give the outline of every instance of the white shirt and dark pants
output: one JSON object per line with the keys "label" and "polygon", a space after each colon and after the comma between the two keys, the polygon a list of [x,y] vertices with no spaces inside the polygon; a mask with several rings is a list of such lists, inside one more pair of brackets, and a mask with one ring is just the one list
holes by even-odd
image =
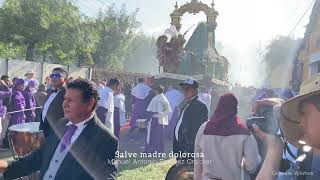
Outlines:
{"label": "white shirt and dark pants", "polygon": [[114,116],[114,104],[113,93],[114,93],[112,89],[108,87],[105,88],[101,89],[97,92],[99,92],[100,101],[98,103],[98,107],[96,111],[97,115],[97,116],[103,124],[105,124],[107,128],[109,128],[112,133],[114,130],[114,124],[113,120]]}
{"label": "white shirt and dark pants", "polygon": [[53,131],[53,130],[57,131],[55,126],[60,119],[64,118],[64,114],[63,107],[64,96],[66,91],[65,87],[61,88],[56,90],[52,90],[48,95],[47,101],[45,103],[42,111],[40,125],[40,129],[44,131],[45,138],[46,137],[48,137]]}

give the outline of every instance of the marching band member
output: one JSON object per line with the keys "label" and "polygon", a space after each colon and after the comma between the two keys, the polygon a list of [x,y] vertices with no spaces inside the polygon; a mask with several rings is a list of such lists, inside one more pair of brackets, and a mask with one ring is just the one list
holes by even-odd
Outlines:
{"label": "marching band member", "polygon": [[45,144],[35,151],[28,155],[15,161],[10,161],[0,160],[0,172],[3,173],[4,179],[15,179],[40,171],[40,179],[65,180],[103,180],[101,179],[115,180],[117,175],[117,165],[114,163],[116,159],[116,152],[118,149],[118,141],[114,135],[96,118],[94,113],[99,97],[96,87],[93,83],[86,80],[74,80],[68,84],[63,105],[63,110],[65,115],[65,119],[56,120],[58,129],[46,138]]}
{"label": "marching band member", "polygon": [[22,93],[24,90],[24,80],[22,79],[17,79],[14,85],[13,91],[12,92],[10,106],[9,110],[12,112],[13,111],[19,111],[21,112],[16,112],[11,114],[10,120],[9,122],[9,126],[22,123],[25,123],[26,117],[23,111],[26,107],[25,99]]}
{"label": "marching band member", "polygon": [[30,80],[26,88],[22,93],[25,99],[26,107],[26,109],[31,109],[33,110],[28,110],[24,112],[26,117],[26,122],[34,122],[35,120],[36,115],[35,112],[36,102],[34,97],[33,94],[36,90],[36,82],[34,80]]}
{"label": "marching band member", "polygon": [[42,121],[40,121],[40,127],[44,132],[45,136],[48,137],[52,132],[57,130],[55,126],[59,120],[63,118],[64,116],[63,108],[62,106],[64,98],[65,92],[66,92],[65,85],[66,82],[68,77],[68,73],[62,68],[58,67],[59,68],[54,68],[51,75],[50,74],[52,90],[48,93],[48,97],[46,102],[44,105],[42,113]]}

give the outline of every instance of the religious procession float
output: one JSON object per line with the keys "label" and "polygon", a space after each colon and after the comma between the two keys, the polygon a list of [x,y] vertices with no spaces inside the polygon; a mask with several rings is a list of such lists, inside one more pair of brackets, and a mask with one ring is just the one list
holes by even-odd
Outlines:
{"label": "religious procession float", "polygon": [[[157,39],[157,57],[159,61],[160,73],[154,76],[154,80],[155,84],[161,84],[166,86],[175,85],[191,77],[199,81],[200,85],[212,89],[219,93],[222,93],[229,90],[231,85],[228,81],[228,73],[229,63],[227,59],[219,54],[215,47],[215,32],[217,25],[216,21],[218,14],[214,7],[214,1],[210,6],[197,0],[193,0],[179,7],[177,3],[176,3],[174,11],[170,14],[171,20],[171,27],[164,31],[166,32]],[[193,14],[197,14],[201,12],[205,13],[207,18],[207,22],[199,23],[188,41],[186,41],[185,36],[188,31],[181,33],[181,18],[186,12]],[[179,162],[171,167],[166,176],[166,180],[187,179],[192,179],[193,165],[188,163],[179,163]]]}
{"label": "religious procession float", "polygon": [[[191,77],[199,81],[200,85],[215,89],[218,91],[228,89],[231,85],[228,81],[228,71],[229,63],[227,59],[219,54],[215,47],[215,32],[217,25],[216,21],[218,14],[214,7],[214,1],[210,6],[197,0],[193,0],[179,7],[177,3],[176,3],[174,11],[170,14],[171,20],[171,27],[165,30],[165,33],[157,39],[157,58],[159,61],[160,73],[154,76],[154,80],[156,84],[161,84],[166,86],[178,84],[178,82],[183,81],[189,77]],[[181,34],[181,18],[187,12],[195,15],[201,12],[205,13],[207,18],[207,22],[199,23],[188,41],[185,40],[185,36],[189,30]]]}

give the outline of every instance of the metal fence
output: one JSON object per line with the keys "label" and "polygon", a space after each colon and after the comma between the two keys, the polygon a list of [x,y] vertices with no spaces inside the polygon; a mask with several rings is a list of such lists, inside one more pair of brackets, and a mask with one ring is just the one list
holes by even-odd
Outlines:
{"label": "metal fence", "polygon": [[48,76],[50,75],[52,70],[57,67],[61,67],[65,69],[69,74],[71,77],[76,78],[80,78],[91,79],[92,73],[92,69],[87,67],[79,67],[69,66],[57,64],[53,64],[38,62],[25,61],[23,60],[0,59],[0,75],[7,75],[11,78],[16,77],[20,78],[24,78],[25,73],[29,70],[33,70],[35,73],[35,77],[38,81],[43,83]]}

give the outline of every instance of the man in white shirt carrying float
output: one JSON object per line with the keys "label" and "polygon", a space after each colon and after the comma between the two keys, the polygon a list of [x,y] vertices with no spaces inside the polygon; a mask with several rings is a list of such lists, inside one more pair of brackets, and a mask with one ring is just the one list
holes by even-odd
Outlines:
{"label": "man in white shirt carrying float", "polygon": [[97,116],[103,124],[105,124],[108,129],[113,133],[114,131],[114,119],[113,121],[114,115],[114,101],[113,96],[114,92],[119,91],[120,85],[120,81],[118,80],[119,79],[113,78],[109,80],[106,88],[100,89],[99,90],[100,101],[98,103],[98,107],[96,111],[97,115]]}

